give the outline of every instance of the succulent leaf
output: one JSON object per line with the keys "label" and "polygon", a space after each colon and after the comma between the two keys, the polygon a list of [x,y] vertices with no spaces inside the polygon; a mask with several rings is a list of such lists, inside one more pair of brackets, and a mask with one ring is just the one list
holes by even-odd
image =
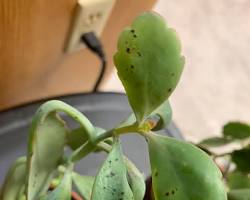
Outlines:
{"label": "succulent leaf", "polygon": [[170,122],[172,118],[172,110],[168,100],[167,100],[164,102],[155,110],[153,112],[151,115],[153,117],[155,116],[158,117],[160,118],[156,121],[156,124],[153,129],[155,131],[160,130],[166,127],[167,127],[167,126]]}
{"label": "succulent leaf", "polygon": [[134,200],[143,200],[145,193],[146,188],[145,185],[145,180],[143,176],[139,170],[136,167],[128,158],[124,157],[124,160],[126,164],[128,174],[128,178],[129,184],[133,194],[134,198]]}
{"label": "succulent leaf", "polygon": [[155,200],[161,200],[165,199],[174,200],[225,200],[227,199],[225,190],[223,185],[221,172],[208,155],[198,148],[188,143],[171,138],[154,134],[150,134],[148,137],[148,141],[152,176],[153,187],[155,198]]}
{"label": "succulent leaf", "polygon": [[208,138],[201,141],[198,145],[205,147],[219,147],[230,143],[234,141],[233,140],[228,138],[220,137],[210,137],[212,138]]}
{"label": "succulent leaf", "polygon": [[18,159],[17,159],[11,167],[8,172],[2,188],[1,190],[0,197],[1,200],[19,200],[20,197],[23,196],[22,192],[21,192],[25,185],[26,173],[26,157],[22,157]]}
{"label": "succulent leaf", "polygon": [[83,200],[90,200],[91,196],[92,189],[94,182],[95,178],[90,176],[83,176],[79,174],[75,173],[73,173],[73,182],[81,196],[85,199]]}
{"label": "succulent leaf", "polygon": [[228,200],[250,200],[250,189],[239,189],[235,190],[232,190],[228,192]]}
{"label": "succulent leaf", "polygon": [[96,176],[92,192],[91,200],[98,200],[102,199],[115,200],[119,199],[128,200],[133,200],[133,194],[130,188],[127,178],[127,172],[122,153],[121,149],[120,144],[117,140],[115,142],[112,149],[107,158],[104,162],[97,176]]}
{"label": "succulent leaf", "polygon": [[250,137],[250,125],[240,122],[230,122],[223,126],[223,132],[224,136],[229,138],[236,139],[245,139]]}
{"label": "succulent leaf", "polygon": [[88,135],[82,127],[78,127],[80,128],[77,128],[71,131],[67,134],[67,145],[69,145],[72,150],[75,150],[85,143],[88,139]]}
{"label": "succulent leaf", "polygon": [[247,147],[239,150],[237,150],[233,151],[231,155],[232,160],[236,165],[238,170],[242,172],[249,173],[250,173],[250,146]]}
{"label": "succulent leaf", "polygon": [[44,195],[47,191],[49,187],[50,182],[53,178],[53,174],[57,168],[62,157],[64,152],[64,147],[66,140],[67,130],[63,121],[57,116],[54,111],[46,116],[42,121],[39,117],[34,119],[31,130],[30,135],[29,141],[28,162],[28,174],[26,195],[28,200],[34,200],[38,197]]}
{"label": "succulent leaf", "polygon": [[41,199],[46,200],[71,200],[71,196],[72,182],[72,172],[71,168],[68,168],[65,172],[64,176],[61,182],[57,187],[56,189],[55,189],[51,192],[44,198]]}
{"label": "succulent leaf", "polygon": [[181,55],[181,49],[180,42],[174,30],[168,27],[163,18],[159,15],[151,12],[147,12],[138,16],[134,21],[131,26],[124,29],[119,38],[118,45],[118,50],[114,57],[114,62],[118,72],[118,75],[125,89],[131,106],[139,123],[145,119],[152,111],[158,107],[168,98],[175,88],[180,78],[183,69],[184,59]]}
{"label": "succulent leaf", "polygon": [[227,184],[230,189],[237,189],[250,188],[250,177],[247,176],[249,175],[236,171],[235,171],[231,173],[227,176]]}

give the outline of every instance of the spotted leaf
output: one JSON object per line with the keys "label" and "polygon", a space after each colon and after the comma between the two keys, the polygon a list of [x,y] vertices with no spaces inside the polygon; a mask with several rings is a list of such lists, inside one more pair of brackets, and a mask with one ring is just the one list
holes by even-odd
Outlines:
{"label": "spotted leaf", "polygon": [[118,72],[118,75],[125,89],[131,106],[135,114],[137,121],[140,122],[144,120],[152,111],[158,107],[168,98],[175,88],[180,78],[183,69],[184,61],[183,57],[181,55],[181,47],[180,42],[174,30],[168,27],[163,18],[159,15],[151,12],[147,12],[138,16],[130,26],[124,29],[119,38],[118,45],[118,50],[114,57],[114,62]]}
{"label": "spotted leaf", "polygon": [[133,194],[130,188],[127,178],[127,172],[125,163],[123,157],[120,145],[118,141],[115,141],[115,142],[112,149],[107,158],[104,162],[95,180],[92,192],[91,200],[98,200],[102,199],[113,200],[121,199],[126,200],[134,200]]}
{"label": "spotted leaf", "polygon": [[206,153],[191,144],[168,137],[154,134],[150,134],[148,137],[148,142],[152,175],[153,189],[156,200],[225,200],[227,199],[225,190],[223,185],[221,172]]}

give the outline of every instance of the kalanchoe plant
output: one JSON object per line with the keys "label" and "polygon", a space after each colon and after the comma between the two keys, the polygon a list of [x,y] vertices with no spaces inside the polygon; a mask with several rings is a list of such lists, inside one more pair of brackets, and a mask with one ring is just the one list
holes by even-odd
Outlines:
{"label": "kalanchoe plant", "polygon": [[[240,122],[230,122],[223,126],[222,137],[213,137],[205,139],[198,144],[198,146],[208,152],[215,161],[220,166],[226,185],[228,189],[228,200],[250,200],[250,125]],[[224,148],[226,152],[218,154],[218,148]],[[225,148],[230,144],[234,144],[234,148],[230,147]]]}
{"label": "kalanchoe plant", "polygon": [[[121,33],[118,43],[118,50],[114,57],[114,62],[127,94],[129,102],[134,112],[127,120],[107,131],[93,126],[89,120],[81,113],[72,107],[62,102],[55,100],[47,102],[40,107],[33,118],[29,136],[27,156],[18,159],[9,170],[1,192],[1,200],[67,200],[71,198],[72,185],[74,185],[81,197],[86,200],[143,200],[145,192],[144,177],[130,160],[123,155],[120,140],[121,134],[136,133],[147,141],[152,174],[152,197],[156,200],[227,200],[222,180],[221,172],[207,154],[192,144],[165,136],[158,135],[153,131],[162,129],[170,122],[172,112],[169,104],[168,98],[175,88],[180,78],[184,63],[184,59],[181,55],[181,46],[174,30],[168,27],[162,17],[155,13],[147,12],[137,17],[134,22]],[[74,164],[92,152],[103,151],[107,152],[107,157],[96,176],[92,177],[81,175],[74,171]],[[59,117],[58,112],[63,112],[79,123],[79,129],[69,130],[66,123]],[[67,146],[72,149],[72,154],[66,157],[63,150]]]}

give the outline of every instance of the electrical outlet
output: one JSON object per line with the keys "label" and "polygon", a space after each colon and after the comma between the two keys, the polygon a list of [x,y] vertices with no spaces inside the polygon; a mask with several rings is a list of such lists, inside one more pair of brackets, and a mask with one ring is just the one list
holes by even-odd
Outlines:
{"label": "electrical outlet", "polygon": [[77,6],[75,10],[75,13],[68,39],[65,49],[65,52],[68,53],[78,50],[84,47],[84,45],[80,40],[81,36],[85,33],[93,31],[99,37],[104,27],[111,12],[113,6],[115,2],[115,0],[78,0]]}

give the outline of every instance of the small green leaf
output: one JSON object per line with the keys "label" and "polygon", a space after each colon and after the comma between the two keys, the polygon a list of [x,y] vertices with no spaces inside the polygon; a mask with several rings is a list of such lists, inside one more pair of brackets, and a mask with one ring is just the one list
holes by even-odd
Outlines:
{"label": "small green leaf", "polygon": [[39,116],[39,110],[33,121],[32,126],[30,132],[29,140],[28,159],[28,168],[27,191],[27,199],[32,200],[36,200],[36,198],[45,194],[53,177],[53,174],[57,168],[62,157],[64,152],[64,146],[66,142],[66,138],[67,132],[64,122],[53,112],[46,116],[46,118]]}
{"label": "small green leaf", "polygon": [[72,181],[72,171],[70,167],[69,169],[67,169],[61,182],[56,189],[51,192],[46,196],[45,200],[71,200]]}
{"label": "small green leaf", "polygon": [[[76,150],[77,149],[81,146],[85,144],[89,139],[88,133],[86,132],[85,128],[81,127],[74,129],[67,134],[67,144],[72,150]],[[99,127],[95,127],[96,135],[99,135],[105,132],[105,129],[103,129]],[[107,144],[112,144],[112,139],[109,138],[104,141],[105,142],[109,143]]]}
{"label": "small green leaf", "polygon": [[132,125],[136,123],[136,119],[134,114],[133,113],[129,115],[127,119],[123,121],[119,124],[118,128]]}
{"label": "small green leaf", "polygon": [[237,150],[233,151],[231,155],[232,159],[232,160],[236,165],[238,170],[244,172],[248,172],[249,174],[250,170],[250,148],[248,147],[249,148],[240,149],[242,150]]}
{"label": "small green leaf", "polygon": [[[167,100],[163,103],[148,116],[144,123],[150,123],[150,127],[152,127],[152,130],[156,131],[164,128],[168,125],[171,120],[172,116],[172,110],[168,100]],[[119,128],[132,125],[136,123],[136,118],[134,114],[131,114],[126,120],[119,125]]]}
{"label": "small green leaf", "polygon": [[148,137],[148,142],[152,175],[153,189],[155,197],[155,200],[171,199],[172,200],[226,200],[226,194],[222,180],[222,174],[218,168],[207,154],[195,146],[185,142],[179,141],[173,138],[154,134],[150,134]]}
{"label": "small green leaf", "polygon": [[104,162],[95,180],[92,192],[91,200],[98,200],[102,199],[113,200],[121,199],[126,200],[133,200],[133,194],[128,183],[127,176],[127,172],[122,153],[120,145],[118,141],[115,141],[115,142],[112,149],[107,158]]}
{"label": "small green leaf", "polygon": [[227,180],[228,187],[231,189],[237,189],[250,188],[250,176],[249,178],[247,174],[244,174],[240,172],[235,171],[237,172],[233,172],[228,175]]}
{"label": "small green leaf", "polygon": [[91,194],[95,178],[90,176],[83,176],[79,174],[75,173],[73,173],[73,182],[75,185],[77,189],[80,194],[84,199],[85,200],[90,200],[91,196]]}
{"label": "small green leaf", "polygon": [[233,190],[228,192],[228,200],[250,200],[250,189],[240,189],[236,190]]}
{"label": "small green leaf", "polygon": [[159,120],[157,120],[156,124],[153,129],[155,131],[160,130],[166,127],[170,122],[172,118],[172,110],[168,100],[167,100],[159,106],[151,115],[154,116],[158,116],[159,118]]}
{"label": "small green leaf", "polygon": [[234,139],[244,139],[250,137],[250,126],[247,124],[239,122],[228,122],[223,128],[223,133],[225,137],[228,137]]}
{"label": "small green leaf", "polygon": [[128,173],[128,179],[130,187],[133,193],[134,199],[135,200],[143,200],[145,193],[146,188],[145,185],[145,181],[143,176],[140,172],[136,167],[128,158],[124,157],[124,158],[126,165]]}
{"label": "small green leaf", "polygon": [[67,134],[67,143],[73,151],[74,150],[76,149],[85,143],[88,139],[88,135],[82,127],[80,127],[71,131]]}
{"label": "small green leaf", "polygon": [[231,139],[219,137],[210,137],[212,138],[205,139],[201,141],[198,145],[204,146],[207,147],[219,147],[230,143],[234,140]]}
{"label": "small green leaf", "polygon": [[114,57],[114,62],[118,72],[118,75],[125,89],[131,106],[139,123],[142,121],[166,100],[171,94],[175,88],[180,78],[184,64],[184,59],[181,55],[181,49],[180,42],[174,30],[168,27],[161,16],[152,12],[145,12],[137,17],[134,21],[131,26],[124,29],[119,38],[118,45],[118,50]]}
{"label": "small green leaf", "polygon": [[0,197],[1,200],[19,200],[20,196],[22,196],[21,191],[25,184],[26,174],[26,158],[24,157],[18,158],[9,170],[5,180],[3,186],[1,190]]}

